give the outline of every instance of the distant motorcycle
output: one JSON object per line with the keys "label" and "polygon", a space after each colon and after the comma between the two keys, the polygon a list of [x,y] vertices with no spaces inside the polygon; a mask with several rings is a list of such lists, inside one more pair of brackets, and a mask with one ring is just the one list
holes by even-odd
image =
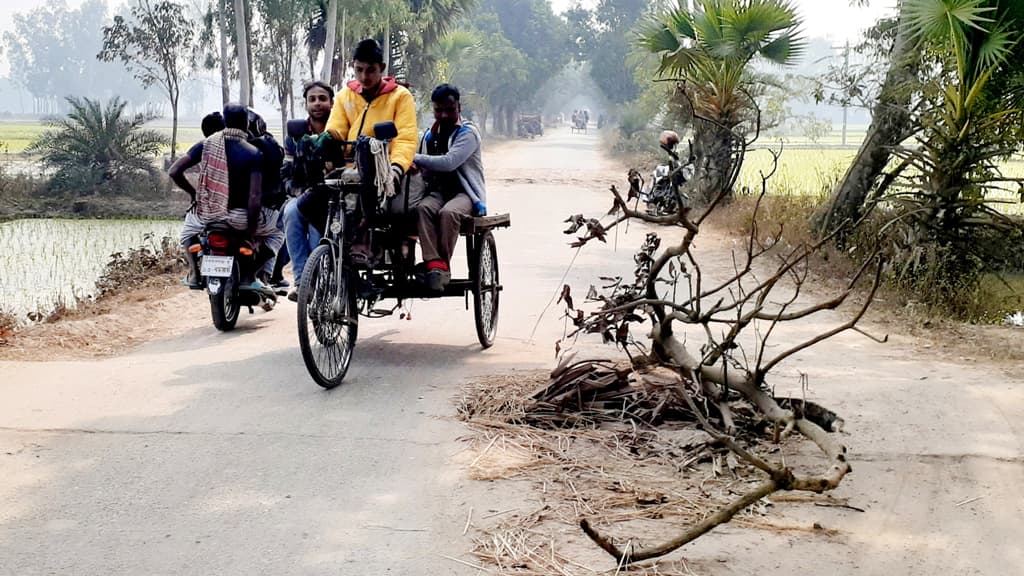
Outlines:
{"label": "distant motorcycle", "polygon": [[201,280],[209,296],[213,323],[218,330],[227,331],[234,329],[242,306],[248,307],[251,314],[254,306],[259,306],[265,310],[272,310],[277,301],[276,294],[268,288],[264,290],[253,290],[242,284],[255,276],[255,256],[253,248],[241,232],[224,225],[210,225],[198,236],[198,243],[192,244],[189,250],[199,255]]}
{"label": "distant motorcycle", "polygon": [[652,171],[649,186],[641,190],[640,197],[646,204],[648,214],[656,216],[670,215],[677,213],[680,201],[685,204],[689,198],[681,190],[682,185],[693,177],[694,169],[692,156],[685,165],[679,160],[679,156],[675,149],[678,143],[678,136],[673,132],[667,130],[662,136],[661,147],[670,155],[669,164],[659,165]]}

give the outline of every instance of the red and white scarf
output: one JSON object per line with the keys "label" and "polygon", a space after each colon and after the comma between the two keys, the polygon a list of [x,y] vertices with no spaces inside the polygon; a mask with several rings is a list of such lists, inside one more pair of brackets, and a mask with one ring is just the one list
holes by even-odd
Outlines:
{"label": "red and white scarf", "polygon": [[246,140],[246,134],[244,130],[228,128],[212,135],[205,140],[200,165],[199,177],[196,189],[196,215],[203,223],[222,220],[227,216],[229,197],[229,175],[225,144],[225,140]]}

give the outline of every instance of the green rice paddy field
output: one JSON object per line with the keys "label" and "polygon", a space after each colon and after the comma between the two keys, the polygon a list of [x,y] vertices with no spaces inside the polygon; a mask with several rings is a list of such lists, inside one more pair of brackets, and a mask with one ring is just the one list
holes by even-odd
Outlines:
{"label": "green rice paddy field", "polygon": [[12,313],[20,319],[31,313],[46,314],[62,304],[73,307],[77,299],[94,295],[97,281],[113,254],[142,246],[158,247],[163,237],[177,237],[181,226],[180,221],[150,220],[91,220],[31,219],[0,223],[0,312]]}
{"label": "green rice paddy field", "polygon": [[[29,145],[49,128],[36,121],[6,121],[0,122],[0,143],[6,147],[5,151],[11,153],[22,153]],[[178,133],[179,150],[187,149],[191,144],[202,138],[202,134],[198,124],[191,123],[179,125]],[[152,127],[170,136],[171,132],[170,124],[159,120]]]}
{"label": "green rice paddy field", "polygon": [[[856,154],[856,150],[851,148],[824,148],[820,149],[792,148],[783,150],[778,170],[769,182],[768,193],[772,195],[787,194],[827,194],[834,182],[841,178]],[[738,189],[746,188],[754,193],[759,192],[761,184],[760,173],[771,169],[771,154],[765,149],[754,149],[747,154],[738,184]],[[1007,203],[998,206],[1003,212],[1024,214],[1024,206],[1014,191],[992,196]],[[1005,176],[1024,178],[1024,158],[1017,157],[1004,163],[1001,169]]]}

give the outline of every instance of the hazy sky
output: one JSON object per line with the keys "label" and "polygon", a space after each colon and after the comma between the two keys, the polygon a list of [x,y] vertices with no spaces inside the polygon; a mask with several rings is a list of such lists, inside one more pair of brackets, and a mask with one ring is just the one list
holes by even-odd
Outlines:
{"label": "hazy sky", "polygon": [[[792,0],[804,21],[804,28],[808,36],[817,37],[826,37],[840,42],[849,39],[852,43],[860,36],[862,30],[871,26],[879,17],[893,12],[897,0],[870,0],[869,8],[854,8],[850,6],[850,0]],[[549,0],[556,11],[562,11],[577,3],[590,7],[596,4],[597,0]]]}
{"label": "hazy sky", "polygon": [[[897,0],[871,0],[869,8],[851,8],[848,0],[793,0],[805,22],[804,28],[807,35],[827,37],[839,42],[846,40],[855,40],[860,36],[863,29],[869,26],[880,16],[892,12]],[[53,1],[54,0],[0,0],[0,34],[11,29],[13,22],[13,14],[26,11]],[[556,11],[562,11],[577,2],[587,5],[594,5],[597,0],[550,0]],[[66,0],[66,4],[73,8],[79,6],[83,0]],[[1,61],[0,66],[0,75],[6,74],[6,61]],[[123,0],[107,0],[108,5],[119,5]]]}

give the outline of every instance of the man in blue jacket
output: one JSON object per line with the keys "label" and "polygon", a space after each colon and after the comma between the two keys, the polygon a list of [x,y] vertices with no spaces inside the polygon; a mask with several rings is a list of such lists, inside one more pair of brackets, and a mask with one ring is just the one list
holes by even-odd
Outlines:
{"label": "man in blue jacket", "polygon": [[413,166],[422,172],[426,185],[426,195],[416,208],[417,225],[423,258],[427,268],[426,283],[431,292],[442,292],[450,280],[450,260],[459,237],[462,220],[473,215],[486,216],[486,196],[482,157],[481,137],[475,125],[461,118],[460,93],[456,87],[443,83],[434,90],[431,97],[436,122],[421,138],[419,152],[414,157]]}

